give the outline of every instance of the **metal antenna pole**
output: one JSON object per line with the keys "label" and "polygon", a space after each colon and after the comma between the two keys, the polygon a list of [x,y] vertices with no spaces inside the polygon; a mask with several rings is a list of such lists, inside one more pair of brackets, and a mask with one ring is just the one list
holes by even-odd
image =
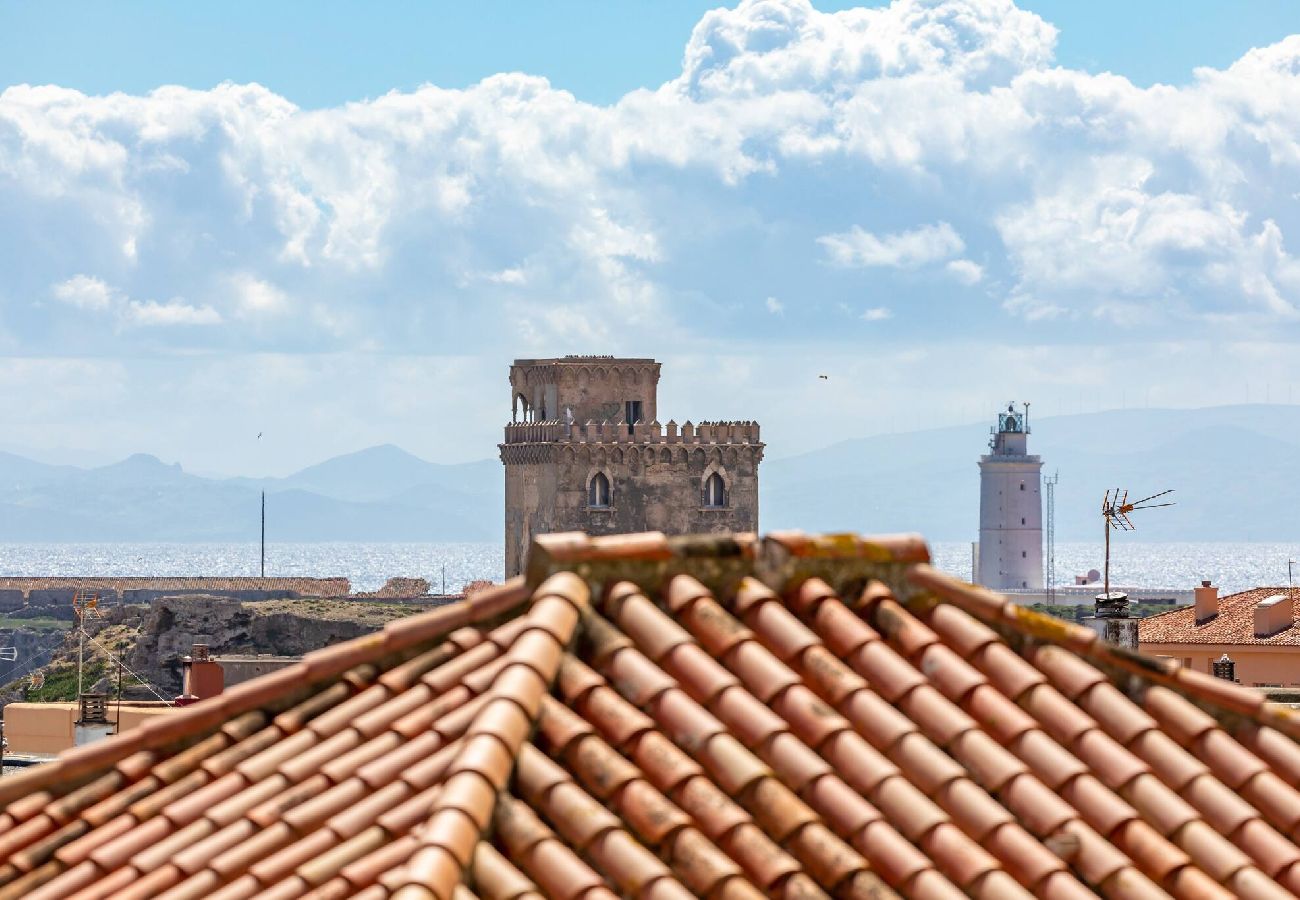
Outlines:
{"label": "metal antenna pole", "polygon": [[1108,600],[1110,595],[1109,584],[1110,544],[1110,538],[1111,524],[1108,518],[1103,517],[1103,523],[1105,535],[1104,582],[1104,592]]}
{"label": "metal antenna pole", "polygon": [[265,491],[261,491],[261,577],[265,579],[265,546],[266,524],[265,501]]}

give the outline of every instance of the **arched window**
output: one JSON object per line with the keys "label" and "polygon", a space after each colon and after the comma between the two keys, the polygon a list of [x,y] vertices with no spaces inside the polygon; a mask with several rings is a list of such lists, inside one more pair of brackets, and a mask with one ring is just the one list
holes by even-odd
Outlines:
{"label": "arched window", "polygon": [[611,504],[611,486],[608,477],[603,473],[598,472],[594,475],[589,484],[588,493],[588,506],[595,508],[608,508]]}
{"label": "arched window", "polygon": [[717,508],[726,506],[726,493],[725,484],[719,472],[713,472],[706,480],[704,486],[704,507]]}

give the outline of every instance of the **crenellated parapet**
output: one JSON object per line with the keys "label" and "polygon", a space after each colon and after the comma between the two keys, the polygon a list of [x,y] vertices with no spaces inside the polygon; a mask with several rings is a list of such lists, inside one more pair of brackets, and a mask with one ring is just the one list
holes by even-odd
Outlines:
{"label": "crenellated parapet", "polygon": [[504,445],[544,443],[619,444],[719,444],[756,445],[762,443],[759,423],[752,421],[717,421],[694,423],[687,421],[680,425],[671,420],[667,424],[638,422],[630,427],[622,422],[589,422],[581,424],[550,420],[530,423],[509,423],[505,425]]}

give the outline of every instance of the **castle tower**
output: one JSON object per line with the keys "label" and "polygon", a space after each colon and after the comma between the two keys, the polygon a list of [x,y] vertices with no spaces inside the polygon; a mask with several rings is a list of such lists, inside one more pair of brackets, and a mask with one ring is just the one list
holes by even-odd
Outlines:
{"label": "castle tower", "polygon": [[532,537],[544,533],[579,530],[595,535],[658,530],[669,534],[751,532],[758,529],[757,471],[764,449],[757,422],[659,423],[656,398],[661,365],[652,359],[603,356],[568,356],[560,358],[515,360],[509,372],[513,413],[499,451],[505,468],[505,576],[520,575]]}
{"label": "castle tower", "polygon": [[1041,590],[1043,586],[1041,476],[1042,461],[1039,456],[1027,455],[1028,403],[1017,413],[1013,404],[1008,404],[1007,410],[999,414],[989,445],[991,452],[980,459],[980,538],[976,579],[979,584],[996,590],[1011,589]]}

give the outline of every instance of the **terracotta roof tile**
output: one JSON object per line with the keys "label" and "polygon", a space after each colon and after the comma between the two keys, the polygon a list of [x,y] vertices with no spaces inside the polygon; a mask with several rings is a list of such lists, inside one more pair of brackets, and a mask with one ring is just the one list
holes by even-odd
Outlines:
{"label": "terracotta roof tile", "polygon": [[311,654],[301,664],[0,782],[0,898],[133,897],[273,898],[308,897],[704,897],[945,896],[1223,896],[1282,897],[1300,891],[1300,723],[1247,690],[1097,642],[1093,633],[1031,612],[934,571],[919,539],[781,534],[761,543],[752,537],[545,537],[529,559],[530,578],[386,627],[382,633]]}

